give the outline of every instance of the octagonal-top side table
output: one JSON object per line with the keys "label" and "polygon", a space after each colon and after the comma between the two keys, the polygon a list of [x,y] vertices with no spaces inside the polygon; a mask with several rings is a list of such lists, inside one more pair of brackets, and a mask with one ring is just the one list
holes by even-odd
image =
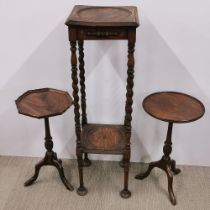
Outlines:
{"label": "octagonal-top side table", "polygon": [[43,88],[41,89],[30,90],[21,95],[16,101],[16,105],[19,113],[28,116],[40,119],[44,119],[45,129],[45,146],[46,150],[45,157],[35,165],[35,171],[33,176],[29,180],[24,183],[25,186],[28,186],[34,183],[38,177],[41,167],[48,165],[56,167],[59,173],[61,179],[66,188],[71,191],[75,188],[68,182],[64,174],[64,172],[61,159],[58,159],[56,152],[53,151],[53,143],[50,131],[49,118],[53,116],[61,115],[74,103],[71,97],[68,93],[64,91],[51,88]]}

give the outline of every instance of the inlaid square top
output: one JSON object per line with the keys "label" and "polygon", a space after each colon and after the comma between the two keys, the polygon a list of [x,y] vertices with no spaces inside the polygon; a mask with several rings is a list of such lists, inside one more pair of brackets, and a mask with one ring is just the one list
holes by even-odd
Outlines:
{"label": "inlaid square top", "polygon": [[132,6],[112,7],[96,6],[92,6],[76,5],[73,9],[65,24],[68,26],[90,26],[94,27],[95,26],[102,27],[106,26],[110,27],[114,26],[137,27],[139,26],[137,7]]}

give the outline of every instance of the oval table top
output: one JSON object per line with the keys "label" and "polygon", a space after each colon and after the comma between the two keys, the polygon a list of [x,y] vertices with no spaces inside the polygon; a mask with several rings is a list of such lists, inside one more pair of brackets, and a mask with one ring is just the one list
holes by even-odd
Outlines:
{"label": "oval table top", "polygon": [[205,108],[203,104],[197,99],[189,95],[183,93],[177,92],[173,92],[169,91],[167,92],[158,92],[151,94],[144,99],[143,102],[143,107],[146,112],[153,117],[163,121],[169,122],[182,123],[191,122],[196,120],[200,118],[204,115],[205,111]]}

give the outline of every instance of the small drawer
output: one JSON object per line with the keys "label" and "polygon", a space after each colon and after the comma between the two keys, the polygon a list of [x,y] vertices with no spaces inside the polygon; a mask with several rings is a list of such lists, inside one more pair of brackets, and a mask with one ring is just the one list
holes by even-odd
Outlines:
{"label": "small drawer", "polygon": [[79,38],[79,39],[86,40],[94,40],[115,39],[127,39],[127,30],[123,29],[119,30],[113,29],[81,29],[78,34]]}

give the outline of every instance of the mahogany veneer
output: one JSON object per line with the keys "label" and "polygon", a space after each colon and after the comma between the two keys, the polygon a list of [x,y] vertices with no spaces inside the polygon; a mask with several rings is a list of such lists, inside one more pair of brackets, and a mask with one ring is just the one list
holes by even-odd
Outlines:
{"label": "mahogany veneer", "polygon": [[44,118],[45,128],[45,146],[46,150],[45,157],[35,165],[35,172],[33,176],[29,180],[24,183],[25,186],[28,186],[34,183],[38,177],[40,170],[42,166],[48,165],[56,167],[59,173],[61,179],[66,188],[71,191],[75,188],[69,183],[65,177],[61,159],[57,159],[57,154],[53,150],[53,143],[50,131],[49,121],[49,117],[53,116],[60,115],[66,111],[73,103],[72,99],[68,93],[60,90],[49,88],[43,88],[41,89],[31,90],[26,92],[22,95],[16,100],[16,105],[19,112],[21,114],[37,118]]}
{"label": "mahogany veneer", "polygon": [[72,104],[73,102],[71,98],[68,93],[60,90],[49,88],[41,88],[43,89],[39,89],[31,90],[26,92],[17,99],[16,102],[17,108],[20,114],[26,115],[31,117],[40,118],[44,118],[63,114]]}
{"label": "mahogany veneer", "polygon": [[143,104],[144,109],[147,113],[156,118],[163,121],[170,122],[182,123],[195,121],[196,120],[200,118],[204,113],[204,107],[202,103],[200,101],[193,97],[183,93],[173,92],[159,92],[150,95],[144,99]]}
{"label": "mahogany veneer", "polygon": [[170,199],[172,204],[175,205],[176,203],[176,199],[173,190],[173,173],[176,174],[180,173],[180,169],[176,169],[176,161],[171,159],[170,155],[172,151],[172,139],[171,141],[172,133],[173,123],[184,123],[191,122],[197,120],[203,116],[205,111],[204,105],[197,99],[189,95],[183,93],[175,92],[158,92],[150,95],[146,97],[143,101],[143,107],[146,112],[150,115],[160,120],[168,122],[168,128],[166,140],[164,144],[163,151],[164,155],[162,157],[159,161],[151,162],[146,172],[136,175],[135,179],[143,179],[147,177],[150,173],[154,167],[158,167],[166,172],[168,180],[168,190]]}
{"label": "mahogany veneer", "polygon": [[[134,50],[136,39],[136,29],[139,25],[137,10],[137,8],[132,6],[128,7],[101,7],[76,5],[73,9],[66,22],[68,27],[70,46],[71,44],[71,64],[73,95],[74,99],[75,129],[77,140],[77,146],[76,150],[78,162],[80,185],[76,192],[80,195],[84,195],[88,192],[83,183],[83,166],[89,166],[91,163],[88,157],[87,153],[108,154],[123,154],[123,160],[121,165],[124,167],[124,188],[119,194],[124,198],[130,197],[131,193],[128,189],[128,179],[130,156],[130,146],[132,111],[132,106],[134,70]],[[124,124],[118,125],[88,124],[86,109],[86,96],[84,58],[84,40],[128,40],[128,60],[127,64],[128,68],[127,73],[127,87]],[[79,55],[77,60],[77,45],[78,43]],[[78,84],[80,84],[81,97],[79,97],[79,89]],[[79,73],[77,66],[79,60]],[[81,116],[80,113],[80,103],[81,105]]]}

